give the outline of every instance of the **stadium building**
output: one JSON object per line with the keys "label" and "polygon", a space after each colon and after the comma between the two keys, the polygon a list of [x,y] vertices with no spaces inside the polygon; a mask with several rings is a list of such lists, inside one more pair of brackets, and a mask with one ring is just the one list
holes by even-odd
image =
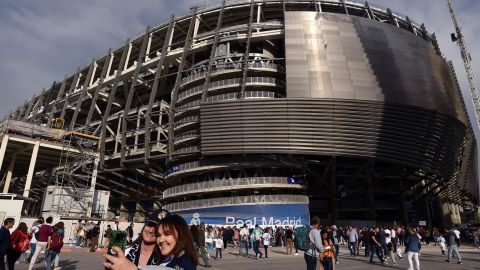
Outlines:
{"label": "stadium building", "polygon": [[[317,215],[326,223],[351,223],[448,224],[472,221],[478,199],[476,144],[452,64],[442,56],[434,34],[428,33],[424,25],[390,9],[352,1],[253,0],[249,1],[227,1],[211,6],[194,6],[185,15],[175,16],[143,33],[57,82],[12,112],[4,121],[62,130],[77,143],[89,140],[93,165],[85,167],[96,171],[80,185],[78,180],[59,181],[58,170],[48,164],[31,173],[31,199],[41,200],[46,186],[74,186],[88,190],[98,189],[110,191],[109,211],[111,216],[138,218],[159,207],[181,214],[191,223],[286,225],[307,223],[310,215]],[[31,152],[11,147],[8,138],[1,146],[5,148],[1,174],[10,173],[8,166],[16,150],[27,155]],[[14,174],[13,185],[5,191],[19,194],[26,186],[25,174]],[[2,131],[12,137],[27,136],[13,127]],[[31,134],[30,139],[63,143]],[[51,160],[62,164],[63,151]],[[31,215],[40,211],[38,206],[27,209]],[[70,164],[79,164],[76,160],[65,158]],[[28,168],[29,157],[23,160]]]}

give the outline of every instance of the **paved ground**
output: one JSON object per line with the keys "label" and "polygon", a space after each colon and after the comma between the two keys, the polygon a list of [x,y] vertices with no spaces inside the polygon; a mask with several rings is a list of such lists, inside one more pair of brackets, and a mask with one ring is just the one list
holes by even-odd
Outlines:
{"label": "paved ground", "polygon": [[[211,260],[212,270],[223,269],[250,269],[301,270],[306,268],[303,259],[303,255],[301,252],[298,256],[292,255],[287,256],[283,248],[270,248],[269,256],[269,260],[261,259],[257,260],[252,256],[247,259],[236,256],[238,249],[229,248],[224,254],[224,258],[220,260]],[[422,270],[434,270],[453,269],[457,270],[476,269],[480,269],[480,251],[467,247],[462,247],[460,250],[463,261],[463,265],[458,265],[456,263],[444,263],[438,247],[423,247],[420,258]],[[94,253],[90,253],[87,249],[83,248],[78,249],[66,246],[62,252],[61,257],[61,262],[62,270],[81,270],[85,269],[92,270],[96,269],[101,270],[105,269],[102,266],[104,250]],[[339,259],[340,264],[336,266],[336,270],[347,269],[352,269],[356,270],[361,269],[408,269],[408,263],[405,257],[398,261],[398,265],[369,264],[367,258],[362,256],[358,257],[350,257],[346,251],[346,247],[341,246],[341,253]],[[22,263],[16,265],[15,269],[20,270],[28,269],[28,265]],[[42,263],[35,265],[34,269],[45,269]],[[198,269],[204,269],[201,265]]]}

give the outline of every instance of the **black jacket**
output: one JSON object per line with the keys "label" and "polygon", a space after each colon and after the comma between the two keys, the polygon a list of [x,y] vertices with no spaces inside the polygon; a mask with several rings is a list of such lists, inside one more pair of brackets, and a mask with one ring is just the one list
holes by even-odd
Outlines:
{"label": "black jacket", "polygon": [[10,231],[8,230],[3,226],[0,229],[0,256],[3,256],[7,254],[7,252],[11,247]]}

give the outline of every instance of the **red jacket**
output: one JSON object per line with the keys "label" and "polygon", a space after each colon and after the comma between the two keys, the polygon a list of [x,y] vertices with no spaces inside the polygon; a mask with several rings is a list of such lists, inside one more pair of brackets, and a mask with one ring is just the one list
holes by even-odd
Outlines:
{"label": "red jacket", "polygon": [[28,234],[18,229],[16,229],[11,235],[11,241],[12,247],[19,244],[24,238],[29,239],[29,238]]}

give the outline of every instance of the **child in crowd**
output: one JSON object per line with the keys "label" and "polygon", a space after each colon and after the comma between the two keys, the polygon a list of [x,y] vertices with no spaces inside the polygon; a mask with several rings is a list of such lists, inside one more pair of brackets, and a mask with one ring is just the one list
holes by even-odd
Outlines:
{"label": "child in crowd", "polygon": [[216,255],[214,259],[216,260],[217,259],[222,258],[222,250],[224,243],[222,239],[222,237],[223,237],[221,233],[219,233],[215,241]]}
{"label": "child in crowd", "polygon": [[442,252],[442,256],[445,257],[446,243],[446,241],[444,237],[442,236],[444,235],[440,235],[437,239],[437,243],[439,244],[441,252]]}

